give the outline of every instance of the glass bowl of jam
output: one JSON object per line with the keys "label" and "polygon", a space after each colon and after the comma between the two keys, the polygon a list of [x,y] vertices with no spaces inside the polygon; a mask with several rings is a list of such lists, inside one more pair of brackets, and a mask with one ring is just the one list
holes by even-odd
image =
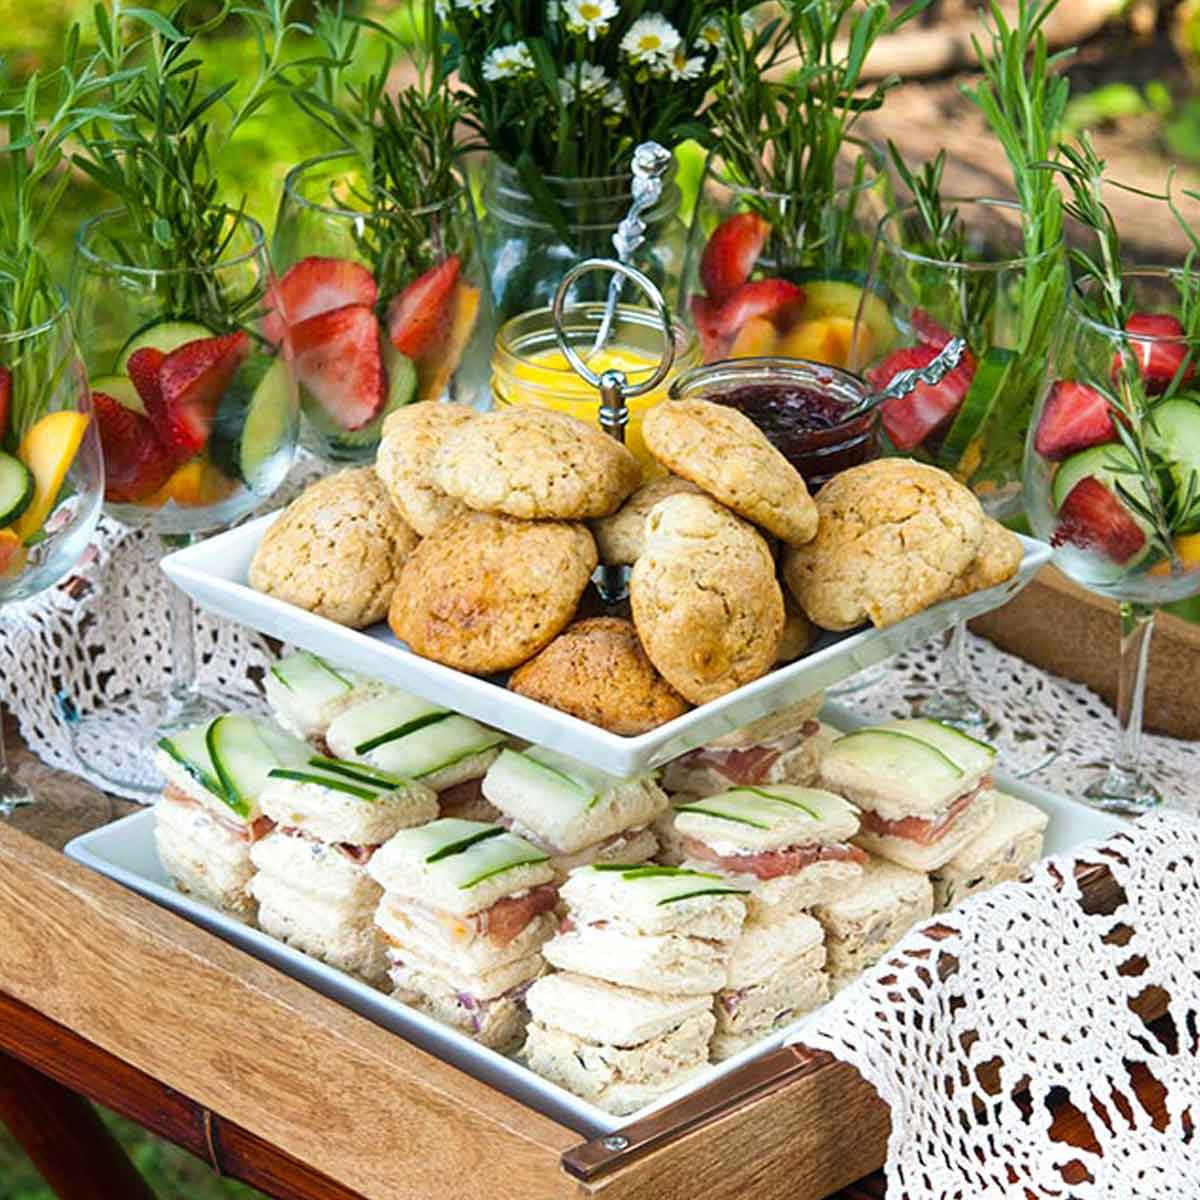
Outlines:
{"label": "glass bowl of jam", "polygon": [[751,419],[802,475],[811,491],[815,491],[836,474],[878,455],[878,408],[865,381],[847,370],[801,359],[764,357],[729,360],[698,368],[678,377],[670,390],[673,398],[700,398],[735,408]]}

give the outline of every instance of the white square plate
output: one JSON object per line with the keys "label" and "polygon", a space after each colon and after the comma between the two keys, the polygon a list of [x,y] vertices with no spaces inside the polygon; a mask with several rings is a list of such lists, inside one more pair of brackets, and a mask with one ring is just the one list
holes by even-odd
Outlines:
{"label": "white square plate", "polygon": [[998,587],[939,604],[888,629],[865,628],[843,634],[821,633],[812,650],[801,659],[639,736],[620,736],[505,689],[502,679],[475,677],[414,654],[381,623],[363,631],[352,630],[249,588],[246,575],[260,539],[277,516],[269,515],[170,555],[162,561],[168,577],[204,608],[536,744],[548,746],[618,777],[633,776],[837,683],[934,636],[957,623],[999,607],[1020,591],[1049,559],[1052,550],[1042,542],[1023,537],[1024,556],[1017,576]]}
{"label": "white square plate", "polygon": [[[819,1010],[709,1070],[635,1115],[617,1118],[542,1078],[514,1060],[479,1045],[466,1036],[328,966],[173,889],[157,857],[153,836],[155,814],[147,809],[75,839],[66,848],[67,855],[178,914],[432,1054],[588,1138],[608,1133],[670,1101],[706,1086],[762,1052],[797,1038]],[[1088,841],[1109,836],[1125,827],[1121,819],[996,773],[996,786],[1043,809],[1051,818],[1046,837],[1046,853],[1060,853]],[[861,723],[840,708],[830,705],[824,715],[831,723],[847,729]]]}

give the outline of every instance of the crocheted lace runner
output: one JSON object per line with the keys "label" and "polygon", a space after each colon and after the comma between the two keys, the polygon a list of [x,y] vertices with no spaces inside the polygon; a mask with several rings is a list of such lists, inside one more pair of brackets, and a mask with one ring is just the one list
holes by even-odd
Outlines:
{"label": "crocheted lace runner", "polygon": [[[912,931],[880,966],[838,995],[800,1040],[852,1064],[889,1105],[892,1124],[887,1164],[888,1196],[944,1200],[1163,1200],[1200,1194],[1200,936],[1200,822],[1181,814],[1163,813],[1143,818],[1118,838],[1037,865],[1030,883],[1002,885],[929,922],[949,935],[935,939],[922,929]],[[1077,863],[1108,865],[1124,897],[1113,913],[1086,912],[1073,870]],[[1066,1101],[1086,1121],[1097,1149],[1084,1149],[1051,1137],[1051,1106]],[[1151,1030],[1130,1005],[1149,988],[1163,989],[1168,1005],[1167,1029]],[[1165,1096],[1166,1124],[1157,1129],[1133,1090],[1149,1076]]]}

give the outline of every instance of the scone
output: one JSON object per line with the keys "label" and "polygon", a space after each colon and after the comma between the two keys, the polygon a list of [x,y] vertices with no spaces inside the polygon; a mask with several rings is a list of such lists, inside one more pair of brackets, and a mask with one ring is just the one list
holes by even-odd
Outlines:
{"label": "scone", "polygon": [[814,639],[814,631],[813,626],[788,590],[783,588],[785,607],[785,621],[777,652],[776,662],[781,665],[792,662],[801,657],[808,651]]}
{"label": "scone", "polygon": [[985,517],[983,538],[976,555],[964,573],[953,582],[948,593],[948,598],[962,597],[1004,583],[1015,575],[1023,558],[1023,547],[1018,537],[995,520]]}
{"label": "scone", "polygon": [[395,509],[372,467],[342,470],[311,485],[285,509],[263,536],[249,567],[250,587],[345,626],[362,629],[385,618],[402,568],[419,539]]}
{"label": "scone", "polygon": [[433,460],[431,482],[472,509],[522,518],[576,520],[606,516],[615,511],[640,482],[641,469],[630,451],[600,430],[568,414],[532,407],[514,406],[487,413],[451,432]]}
{"label": "scone", "polygon": [[878,628],[892,625],[942,600],[976,557],[984,536],[985,518],[977,497],[942,470],[906,459],[888,458],[857,465],[835,476],[816,497],[821,523],[815,540],[804,546],[789,548],[782,563],[785,581],[809,619],[828,630],[849,630],[869,620]]}
{"label": "scone", "polygon": [[705,495],[674,495],[658,503],[646,521],[646,545],[630,576],[630,595],[635,627],[648,657],[665,679],[687,700],[700,705],[765,674],[775,663],[784,623],[784,606],[771,555],[764,538],[751,526]]}
{"label": "scone", "polygon": [[461,404],[424,401],[405,406],[390,414],[384,422],[374,469],[399,512],[421,537],[427,537],[448,520],[460,514],[466,508],[461,501],[448,496],[432,483],[429,476],[431,463],[448,434],[477,416],[473,409]]}
{"label": "scone", "polygon": [[403,567],[388,618],[392,631],[420,655],[470,673],[487,674],[517,667],[542,649],[569,623],[598,560],[592,537],[585,526],[560,522],[533,523],[502,516],[467,511],[421,542]]}
{"label": "scone", "polygon": [[691,481],[729,508],[792,546],[809,542],[817,532],[817,509],[801,476],[749,418],[735,408],[699,399],[675,399],[656,406],[646,416],[642,428],[646,446],[655,459],[672,472]]}
{"label": "scone", "polygon": [[601,563],[612,566],[632,565],[644,550],[644,526],[648,514],[658,502],[668,496],[684,492],[699,493],[701,488],[677,475],[667,475],[647,483],[634,492],[615,514],[595,521],[592,526]]}
{"label": "scone", "polygon": [[601,617],[575,622],[510,677],[509,689],[621,735],[635,735],[654,728],[684,713],[689,707],[686,701],[664,680],[647,657],[629,620]]}

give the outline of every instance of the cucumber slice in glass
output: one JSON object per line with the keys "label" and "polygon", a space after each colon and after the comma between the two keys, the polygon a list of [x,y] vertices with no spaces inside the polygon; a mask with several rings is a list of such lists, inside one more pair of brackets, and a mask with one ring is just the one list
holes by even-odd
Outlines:
{"label": "cucumber slice in glass", "polygon": [[0,528],[4,528],[18,519],[29,507],[35,495],[35,482],[33,474],[21,460],[0,450]]}
{"label": "cucumber slice in glass", "polygon": [[1018,356],[1013,350],[998,347],[990,347],[979,360],[971,384],[938,452],[938,462],[944,469],[953,470],[963,459],[969,447],[984,427],[999,397],[1003,394],[1007,378]]}
{"label": "cucumber slice in glass", "polygon": [[115,366],[115,373],[127,374],[128,359],[137,351],[144,348],[153,348],[167,354],[191,342],[215,336],[209,328],[194,322],[169,320],[156,322],[140,330],[129,339],[119,353]]}
{"label": "cucumber slice in glass", "polygon": [[287,364],[282,358],[277,358],[271,364],[255,388],[246,411],[239,441],[237,467],[239,475],[249,488],[255,490],[269,481],[274,486],[276,473],[270,469],[291,441],[293,422],[293,384]]}
{"label": "cucumber slice in glass", "polygon": [[124,407],[142,415],[146,415],[144,404],[131,379],[126,375],[102,375],[92,380],[90,384],[91,391],[107,394]]}

